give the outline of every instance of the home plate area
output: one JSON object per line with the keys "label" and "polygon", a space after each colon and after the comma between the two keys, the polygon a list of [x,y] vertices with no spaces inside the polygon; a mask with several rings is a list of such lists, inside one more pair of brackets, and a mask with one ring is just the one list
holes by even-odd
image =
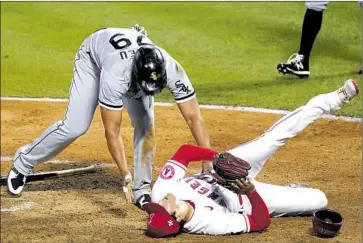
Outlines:
{"label": "home plate area", "polygon": [[[8,194],[6,186],[1,186],[1,242],[43,242],[167,242],[317,242],[321,239],[311,235],[312,222],[311,217],[273,218],[270,228],[262,233],[224,236],[220,237],[183,234],[167,239],[153,239],[145,235],[147,214],[132,204],[126,204],[122,191],[122,186],[118,170],[108,152],[98,108],[91,126],[87,133],[52,160],[38,165],[33,172],[56,171],[87,167],[93,165],[98,166],[96,172],[80,174],[41,181],[36,181],[26,184],[21,197],[13,198]],[[324,240],[324,242],[358,242],[361,238],[361,166],[361,135],[361,122],[347,122],[339,120],[320,119],[290,141],[269,160],[261,173],[257,177],[257,181],[280,185],[291,183],[303,183],[325,192],[329,201],[328,207],[341,213],[345,221],[340,233],[337,237]],[[6,176],[12,164],[11,159],[18,148],[30,142],[37,137],[51,124],[63,117],[66,103],[11,101],[2,101],[1,138],[1,175]],[[212,147],[218,151],[228,150],[260,135],[283,115],[279,114],[251,113],[243,111],[203,109],[201,111],[211,138]],[[156,129],[156,155],[153,174],[154,181],[165,163],[182,144],[189,143],[194,144],[194,140],[176,106],[155,107]],[[122,133],[128,163],[132,173],[133,155],[132,149],[133,131],[129,118],[124,112]],[[189,175],[200,171],[200,165],[193,163],[188,170]]]}

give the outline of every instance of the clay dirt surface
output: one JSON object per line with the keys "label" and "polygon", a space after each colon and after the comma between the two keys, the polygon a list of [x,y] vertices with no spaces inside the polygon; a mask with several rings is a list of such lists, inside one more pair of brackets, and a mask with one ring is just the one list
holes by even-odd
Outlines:
{"label": "clay dirt surface", "polygon": [[[110,166],[93,173],[36,182],[27,183],[21,198],[14,198],[8,195],[6,186],[1,186],[1,243],[12,243],[105,242],[276,242],[361,242],[362,212],[361,184],[362,178],[362,130],[360,122],[347,122],[336,120],[319,119],[281,149],[267,162],[262,172],[258,175],[257,180],[268,183],[283,185],[293,182],[305,183],[312,187],[318,188],[325,192],[329,201],[328,207],[341,213],[345,219],[339,236],[329,239],[321,239],[311,235],[312,217],[300,217],[272,219],[272,223],[266,232],[227,236],[206,236],[182,234],[175,237],[164,239],[153,239],[145,236],[146,214],[133,205],[126,204],[121,192],[121,185],[118,172],[107,149],[99,109],[97,109],[93,122],[88,132],[55,158],[58,162],[40,164],[33,171],[48,171],[83,167],[93,164],[109,164]],[[37,137],[51,124],[63,118],[67,103],[26,102],[22,101],[1,101],[1,157],[1,175],[6,175],[12,163],[7,157],[12,157],[18,148],[30,142]],[[215,150],[221,151],[235,147],[260,135],[282,116],[279,115],[202,109],[202,114],[211,138],[212,146]],[[153,175],[155,179],[167,159],[184,143],[195,143],[184,120],[176,106],[155,108],[157,149]],[[132,170],[132,145],[133,127],[125,110],[122,129],[129,165]],[[193,164],[187,173],[194,174],[200,171],[198,164]]]}

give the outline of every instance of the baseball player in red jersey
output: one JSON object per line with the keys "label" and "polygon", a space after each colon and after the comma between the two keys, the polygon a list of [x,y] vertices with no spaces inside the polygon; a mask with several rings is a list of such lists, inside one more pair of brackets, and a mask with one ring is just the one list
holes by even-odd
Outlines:
{"label": "baseball player in red jersey", "polygon": [[288,139],[294,137],[323,114],[331,112],[340,108],[358,94],[358,88],[354,80],[349,79],[339,89],[329,93],[319,95],[313,98],[305,105],[284,116],[259,137],[228,151],[233,155],[250,163],[251,167],[247,180],[237,180],[233,187],[233,192],[217,183],[213,176],[207,174],[184,178],[189,163],[193,161],[212,160],[217,153],[213,150],[192,145],[183,145],[166,163],[152,189],[152,202],[144,205],[144,209],[149,213],[147,224],[147,234],[153,237],[161,237],[173,235],[183,232],[197,234],[220,235],[266,230],[270,223],[270,217],[309,215],[315,210],[326,207],[328,202],[324,193],[320,190],[303,186],[280,186],[259,182],[254,179],[262,169],[266,161],[281,147],[286,143]]}

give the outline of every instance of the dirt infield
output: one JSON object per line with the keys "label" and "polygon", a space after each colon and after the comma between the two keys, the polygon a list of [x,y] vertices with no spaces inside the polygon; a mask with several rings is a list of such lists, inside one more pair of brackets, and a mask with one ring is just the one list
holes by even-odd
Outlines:
{"label": "dirt infield", "polygon": [[[146,214],[132,205],[127,205],[122,197],[117,168],[113,166],[95,173],[31,183],[27,185],[21,198],[13,198],[8,195],[5,187],[1,187],[1,243],[40,242],[45,243],[68,242],[219,242],[361,242],[362,210],[361,184],[362,178],[362,135],[361,123],[321,119],[291,141],[271,158],[257,179],[264,182],[283,185],[292,182],[306,183],[325,192],[329,200],[329,207],[342,213],[345,220],[340,235],[332,239],[321,239],[311,235],[311,217],[302,217],[273,219],[270,227],[266,232],[222,237],[200,236],[183,234],[173,238],[155,240],[144,235]],[[12,157],[18,147],[30,142],[52,123],[62,118],[66,107],[66,103],[1,101],[1,156]],[[213,148],[220,151],[234,147],[259,135],[278,119],[280,115],[265,114],[231,111],[201,110],[210,134]],[[35,171],[55,170],[79,167],[97,163],[113,163],[108,152],[98,109],[88,132],[57,157],[58,163],[44,163],[38,166]],[[156,134],[157,148],[154,177],[165,162],[182,143],[195,143],[177,107],[172,107],[156,107]],[[129,117],[125,114],[122,128],[129,164],[132,164],[132,130]],[[11,165],[10,161],[1,162],[1,175],[6,174]],[[199,171],[198,165],[193,165],[191,173]]]}

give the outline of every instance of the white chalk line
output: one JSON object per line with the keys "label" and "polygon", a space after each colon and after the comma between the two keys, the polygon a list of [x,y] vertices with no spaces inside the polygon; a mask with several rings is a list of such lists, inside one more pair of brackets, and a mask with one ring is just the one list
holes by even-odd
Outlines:
{"label": "white chalk line", "polygon": [[1,208],[1,212],[10,212],[23,211],[28,210],[32,208],[38,204],[32,201],[26,201],[19,205],[13,206],[12,206],[9,208]]}
{"label": "white chalk line", "polygon": [[[260,108],[253,107],[233,106],[211,105],[198,105],[203,109],[211,109],[224,110],[241,111],[257,113],[261,113],[278,114],[284,115],[292,111],[274,109]],[[12,97],[1,97],[1,100],[8,101],[15,101],[48,102],[68,102],[68,99],[60,98],[34,98]],[[361,122],[363,118],[359,117],[349,117],[345,116],[327,115],[323,115],[321,118],[332,120],[340,120],[350,122]],[[169,107],[175,105],[174,103],[160,102],[155,102],[155,106],[165,106]]]}
{"label": "white chalk line", "polygon": [[[2,208],[1,207],[0,212],[11,212],[22,211],[29,210],[38,204],[32,201],[26,201],[28,202],[23,202],[22,204],[14,206],[12,206],[9,208]],[[1,162],[11,161],[12,159],[12,157],[2,156],[1,157]]]}

